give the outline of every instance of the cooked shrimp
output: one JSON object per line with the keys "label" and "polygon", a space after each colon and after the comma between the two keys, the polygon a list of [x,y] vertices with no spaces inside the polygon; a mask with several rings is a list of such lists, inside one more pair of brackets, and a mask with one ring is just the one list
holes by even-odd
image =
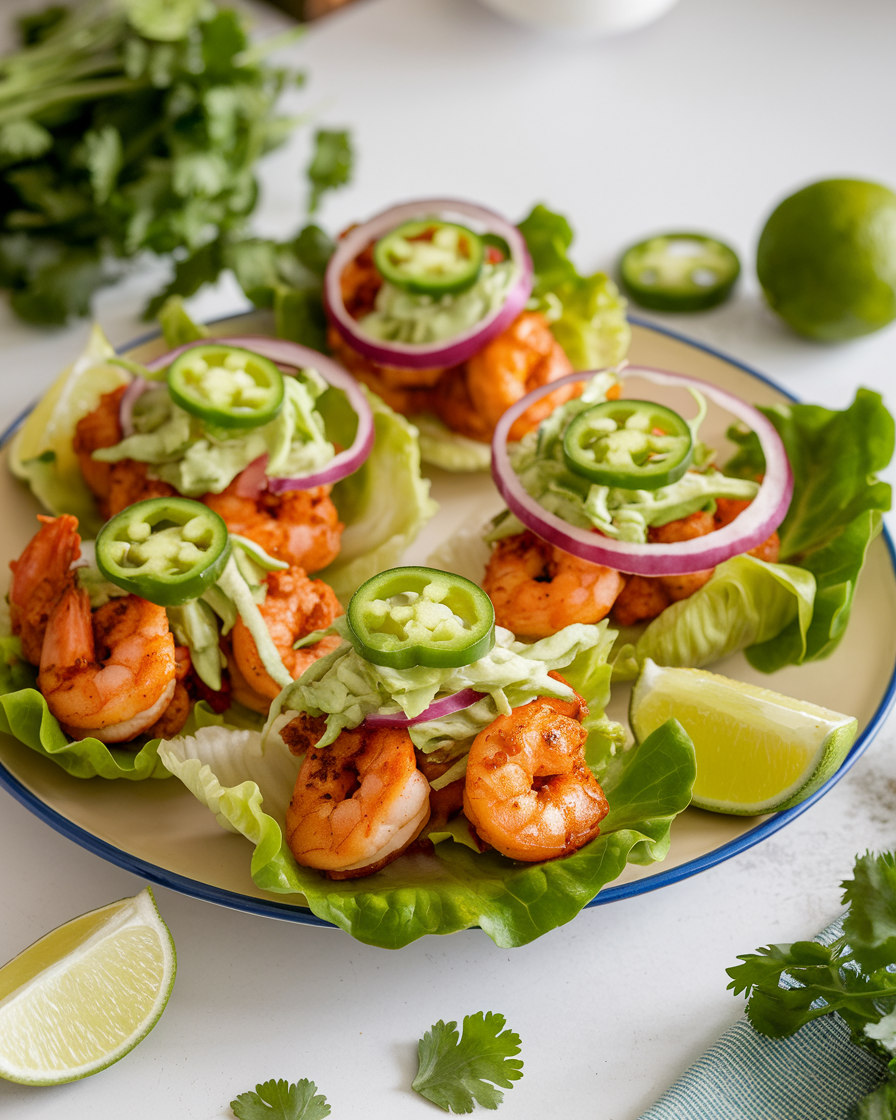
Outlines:
{"label": "cooked shrimp", "polygon": [[175,646],[175,688],[171,701],[160,717],[145,733],[154,738],[169,739],[179,734],[188,719],[192,702],[185,680],[190,673],[191,667],[190,651],[187,647]]}
{"label": "cooked shrimp", "polygon": [[[336,648],[342,642],[338,635],[330,635],[313,644],[297,650],[292,647],[296,640],[314,631],[327,628],[343,610],[332,589],[321,580],[308,578],[301,568],[294,567],[286,570],[270,572],[266,577],[267,595],[259,607],[273,641],[287,670],[296,680],[311,663]],[[255,641],[242,619],[238,617],[231,635],[233,656],[242,678],[256,697],[255,703],[246,705],[266,713],[272,700],[280,693],[281,687],[271,678],[260,659]]]}
{"label": "cooked shrimp", "polygon": [[[466,382],[474,412],[492,430],[505,411],[529,392],[572,372],[572,366],[563,349],[552,334],[547,319],[539,312],[524,312],[504,331],[489,342],[467,361]],[[509,438],[516,441],[532,430],[558,407],[579,393],[582,385],[570,385],[548,394],[525,411],[510,428]]]}
{"label": "cooked shrimp", "polygon": [[148,477],[148,464],[129,459],[112,463],[95,460],[91,455],[98,449],[115,445],[124,438],[119,419],[120,401],[125,389],[124,386],[102,396],[98,407],[77,422],[73,444],[82,473],[88,486],[95,496],[101,514],[106,520],[139,500],[175,495],[175,489],[165,482]]}
{"label": "cooked shrimp", "polygon": [[[750,504],[750,500],[742,500],[726,498],[718,498],[716,502],[716,510],[713,516],[716,528],[721,528],[728,524]],[[748,554],[766,562],[773,563],[777,562],[780,554],[780,538],[778,532],[774,531],[766,540],[754,548],[750,550]]]}
{"label": "cooked shrimp", "polygon": [[492,600],[497,623],[520,635],[535,638],[546,637],[573,623],[594,623],[606,617],[626,581],[619,571],[580,559],[544,541],[529,531],[499,540],[490,557],[482,585]]}
{"label": "cooked shrimp", "polygon": [[240,493],[241,476],[239,474],[220,494],[205,494],[201,500],[223,518],[230,532],[245,536],[254,541],[272,556],[308,571],[316,571],[325,567],[338,555],[343,527],[329,495],[330,487],[326,486],[277,494],[264,490],[253,498]]}
{"label": "cooked shrimp", "polygon": [[[711,568],[688,574],[657,577],[631,576],[613,606],[613,619],[618,626],[629,626],[649,621],[656,617],[670,604],[688,598],[708,582],[715,569]],[[716,502],[716,510],[714,515],[700,510],[685,517],[648,530],[648,539],[652,542],[669,543],[700,537],[725,526],[751,503],[746,500],[719,498]],[[780,545],[778,534],[774,532],[768,539],[747,553],[767,562],[777,562]]]}
{"label": "cooked shrimp", "polygon": [[132,595],[111,600],[91,615],[89,596],[72,579],[49,617],[41,655],[38,685],[50,708],[66,732],[76,737],[91,735],[107,743],[127,741],[151,727],[168,707],[174,695],[176,680],[174,643],[164,609]]}
{"label": "cooked shrimp", "polygon": [[71,582],[71,564],[80,557],[80,541],[77,518],[67,514],[54,518],[38,515],[41,527],[26,547],[19,558],[9,563],[13,573],[9,594],[10,611],[13,633],[20,636],[25,659],[34,665],[39,665],[48,620],[54,608]]}
{"label": "cooked shrimp", "polygon": [[362,355],[346,342],[335,328],[331,326],[328,331],[327,341],[334,358],[356,378],[379,396],[394,410],[404,415],[412,415],[429,410],[438,411],[433,393],[435,387],[446,370],[440,367],[422,370],[403,369],[379,364]]}
{"label": "cooked shrimp", "polygon": [[540,697],[500,717],[476,736],[469,754],[464,791],[464,812],[480,839],[509,858],[529,862],[552,859],[572,853],[598,835],[600,822],[610,810],[605,795],[586,763],[583,753],[587,732],[579,720],[587,711],[580,699],[573,703]]}
{"label": "cooked shrimp", "polygon": [[368,728],[361,726],[353,730],[344,730],[330,746],[310,748],[301,767],[286,818],[286,838],[298,863],[326,871],[330,878],[349,879],[374,872],[396,858],[415,840],[429,817],[429,783],[417,768],[413,745],[406,729]]}

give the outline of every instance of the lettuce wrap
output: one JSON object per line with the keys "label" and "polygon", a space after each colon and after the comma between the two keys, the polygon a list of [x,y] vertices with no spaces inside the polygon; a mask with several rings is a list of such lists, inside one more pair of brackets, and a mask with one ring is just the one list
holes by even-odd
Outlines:
{"label": "lettuce wrap", "polygon": [[[370,457],[355,473],[335,484],[331,496],[345,526],[339,557],[320,576],[333,587],[340,599],[349,597],[357,585],[371,575],[394,564],[438,508],[429,496],[429,481],[421,476],[417,429],[372,394],[367,393],[374,415],[375,439]],[[115,352],[98,327],[94,327],[87,349],[58,379],[15,435],[10,450],[10,466],[13,473],[27,483],[43,506],[53,514],[75,513],[86,536],[95,535],[101,521],[92,495],[83,480],[72,446],[77,421],[98,406],[101,395],[127,382],[131,375],[115,362]],[[354,435],[354,415],[340,390],[330,389],[317,402],[331,440],[348,447]],[[203,329],[192,322],[178,303],[164,307],[162,322],[171,346],[203,336]]]}
{"label": "lettuce wrap", "polygon": [[[267,733],[222,734],[213,727],[160,744],[159,756],[226,828],[244,835],[254,846],[250,869],[256,886],[289,897],[367,944],[397,949],[427,934],[446,934],[478,925],[501,947],[520,946],[570,920],[630,863],[649,864],[666,856],[673,818],[689,804],[695,769],[693,745],[678,723],[669,721],[638,746],[621,751],[622,730],[603,716],[611,676],[607,660],[613,634],[604,625],[572,627],[530,647],[502,633],[490,666],[460,670],[414,670],[391,674],[378,667],[360,674],[349,650],[342,647],[316,663],[315,671],[284,691],[278,724],[313,695],[306,710],[337,716],[332,731],[360,723],[376,696],[381,709],[427,706],[426,695],[456,687],[458,673],[485,689],[501,665],[505,673],[483,703],[494,706],[468,716],[466,726],[455,730],[467,747],[480,726],[487,726],[506,702],[522,703],[552,686],[555,694],[564,688],[545,674],[554,667],[584,695],[589,704],[587,758],[611,805],[597,837],[572,855],[542,863],[523,864],[477,848],[462,815],[427,837],[433,848],[405,854],[374,874],[337,882],[296,863],[284,839],[285,816],[300,764],[273,729]],[[415,740],[436,748],[443,745],[445,728],[412,727]]]}
{"label": "lettuce wrap", "polygon": [[[564,217],[538,204],[518,226],[524,237],[533,263],[534,283],[527,309],[541,311],[550,323],[551,331],[566,353],[574,370],[587,370],[616,365],[624,358],[630,343],[631,331],[625,315],[626,301],[620,295],[614,281],[603,272],[581,275],[567,253],[574,238],[572,228]],[[422,455],[426,462],[450,471],[488,470],[490,462],[490,445],[453,432],[438,416],[424,412],[414,419],[419,428]]]}
{"label": "lettuce wrap", "polygon": [[[894,449],[894,421],[878,394],[860,387],[851,406],[841,412],[810,404],[780,404],[760,409],[773,423],[783,441],[794,476],[794,492],[788,512],[779,529],[781,545],[778,564],[767,564],[748,556],[735,557],[718,566],[711,580],[689,598],[668,608],[647,626],[641,635],[618,651],[615,676],[624,679],[635,677],[646,656],[665,665],[701,667],[741,649],[754,669],[769,673],[786,666],[825,658],[835,651],[846,629],[858,581],[869,545],[881,530],[883,513],[891,507],[891,487],[876,477],[889,463]],[[764,472],[764,460],[755,434],[736,426],[727,433],[741,447],[724,469],[730,477],[757,478]]]}

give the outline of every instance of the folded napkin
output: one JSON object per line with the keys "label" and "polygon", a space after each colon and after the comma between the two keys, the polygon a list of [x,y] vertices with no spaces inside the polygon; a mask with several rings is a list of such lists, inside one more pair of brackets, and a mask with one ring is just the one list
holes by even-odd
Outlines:
{"label": "folded napkin", "polygon": [[[886,1065],[850,1041],[850,1031],[839,1016],[833,1015],[812,1021],[787,1039],[772,1039],[756,1033],[745,1018],[738,1021],[641,1116],[639,1120],[845,1120],[858,1099],[874,1089],[886,1072]],[[839,937],[843,929],[840,918],[815,938],[825,945]]]}

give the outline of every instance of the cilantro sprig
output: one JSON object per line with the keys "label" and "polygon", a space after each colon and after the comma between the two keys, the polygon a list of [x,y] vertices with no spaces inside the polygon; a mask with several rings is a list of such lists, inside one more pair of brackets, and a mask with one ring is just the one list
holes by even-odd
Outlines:
{"label": "cilantro sprig", "polygon": [[522,1077],[523,1062],[513,1057],[520,1052],[520,1037],[511,1030],[504,1030],[505,1018],[499,1014],[481,1012],[464,1018],[462,1037],[458,1034],[456,1022],[439,1021],[423,1036],[418,1045],[418,1074],[411,1085],[416,1091],[446,1111],[469,1114],[477,1103],[488,1109],[496,1109],[503,1099],[503,1093],[496,1087],[513,1088],[513,1082]]}
{"label": "cilantro sprig", "polygon": [[305,1078],[294,1084],[281,1080],[272,1080],[256,1085],[255,1091],[241,1094],[229,1104],[237,1120],[321,1120],[330,1115],[331,1109],[324,1096],[317,1093],[316,1084]]}
{"label": "cilantro sprig", "polygon": [[890,1077],[859,1105],[859,1116],[896,1120],[896,853],[866,854],[856,859],[853,878],[843,883],[843,903],[849,906],[841,936],[826,946],[814,941],[802,941],[787,945],[772,945],[738,958],[742,963],[726,970],[733,981],[727,986],[736,994],[746,993],[748,1020],[758,1032],[775,1039],[790,1036],[814,1019],[837,1013],[850,1028],[852,1041],[889,1063]]}
{"label": "cilantro sprig", "polygon": [[13,309],[26,320],[50,324],[88,313],[94,290],[118,277],[128,261],[146,252],[177,256],[181,294],[191,294],[224,266],[223,247],[240,235],[259,195],[255,169],[258,159],[284,141],[298,121],[275,112],[282,88],[302,81],[302,74],[265,62],[265,50],[283,45],[283,37],[250,45],[242,16],[207,0],[86,0],[69,8],[58,6],[20,21],[22,48],[0,59],[0,287],[10,290]]}

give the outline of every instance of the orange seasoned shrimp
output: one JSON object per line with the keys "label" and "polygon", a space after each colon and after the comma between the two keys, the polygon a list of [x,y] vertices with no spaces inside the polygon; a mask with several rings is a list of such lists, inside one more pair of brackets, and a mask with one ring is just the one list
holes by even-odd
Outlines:
{"label": "orange seasoned shrimp", "polygon": [[[311,663],[336,648],[342,642],[338,635],[330,635],[309,646],[297,650],[292,647],[296,640],[314,631],[327,628],[343,610],[332,589],[321,580],[308,578],[301,568],[293,567],[286,570],[270,572],[266,577],[267,595],[259,607],[273,641],[287,669],[296,680]],[[241,693],[240,701],[255,710],[267,712],[271,701],[280,693],[281,687],[268,674],[259,656],[255,641],[242,619],[238,617],[231,635],[233,656],[241,677],[255,697]]]}
{"label": "orange seasoned shrimp", "polygon": [[[565,352],[551,332],[547,319],[539,312],[524,312],[504,331],[489,342],[467,361],[466,382],[475,417],[484,420],[491,432],[506,410],[529,392],[572,372],[572,366]],[[579,393],[582,386],[570,385],[548,394],[525,411],[513,424],[508,439],[519,440],[561,405]]]}
{"label": "orange seasoned shrimp", "polygon": [[99,406],[77,422],[73,445],[82,473],[88,486],[95,496],[102,516],[107,519],[140,500],[174,495],[176,490],[165,482],[148,478],[148,464],[129,459],[111,463],[98,461],[92,458],[92,453],[100,448],[112,446],[121,441],[123,434],[119,420],[119,407],[125,386],[101,396]]}
{"label": "orange seasoned shrimp", "polygon": [[241,495],[241,475],[238,475],[221,493],[204,495],[201,500],[223,518],[230,532],[245,536],[254,541],[272,556],[308,571],[317,571],[325,567],[338,555],[343,525],[329,496],[330,486],[325,486],[276,494],[266,490],[253,497]]}
{"label": "orange seasoned shrimp", "polygon": [[414,748],[407,730],[389,728],[375,729],[362,726],[342,732],[333,743],[323,748],[309,748],[300,770],[286,818],[286,838],[297,863],[326,871],[330,878],[346,879],[372,873],[398,857],[416,838],[429,818],[429,783],[416,766]]}
{"label": "orange seasoned shrimp", "polygon": [[529,862],[552,859],[572,853],[598,835],[600,823],[609,810],[606,797],[586,763],[583,752],[587,733],[579,720],[588,712],[579,698],[573,703],[540,697],[500,717],[476,736],[469,753],[464,790],[464,813],[481,840],[509,858]]}
{"label": "orange seasoned shrimp", "polygon": [[67,514],[54,518],[38,515],[41,527],[26,547],[19,559],[9,562],[13,573],[9,594],[11,620],[13,633],[20,636],[25,659],[34,665],[39,665],[48,620],[54,608],[71,581],[71,564],[80,557],[80,541],[77,518]]}
{"label": "orange seasoned shrimp", "polygon": [[580,559],[526,532],[499,540],[490,556],[482,585],[494,604],[496,622],[517,634],[532,638],[546,637],[573,623],[596,623],[607,615],[624,585],[624,578],[618,571]]}
{"label": "orange seasoned shrimp", "polygon": [[164,609],[132,595],[111,600],[91,615],[89,595],[76,585],[73,576],[49,618],[41,655],[38,685],[50,709],[68,734],[78,737],[91,735],[107,743],[128,741],[153,725],[167,708],[175,694],[176,672],[174,642]]}

